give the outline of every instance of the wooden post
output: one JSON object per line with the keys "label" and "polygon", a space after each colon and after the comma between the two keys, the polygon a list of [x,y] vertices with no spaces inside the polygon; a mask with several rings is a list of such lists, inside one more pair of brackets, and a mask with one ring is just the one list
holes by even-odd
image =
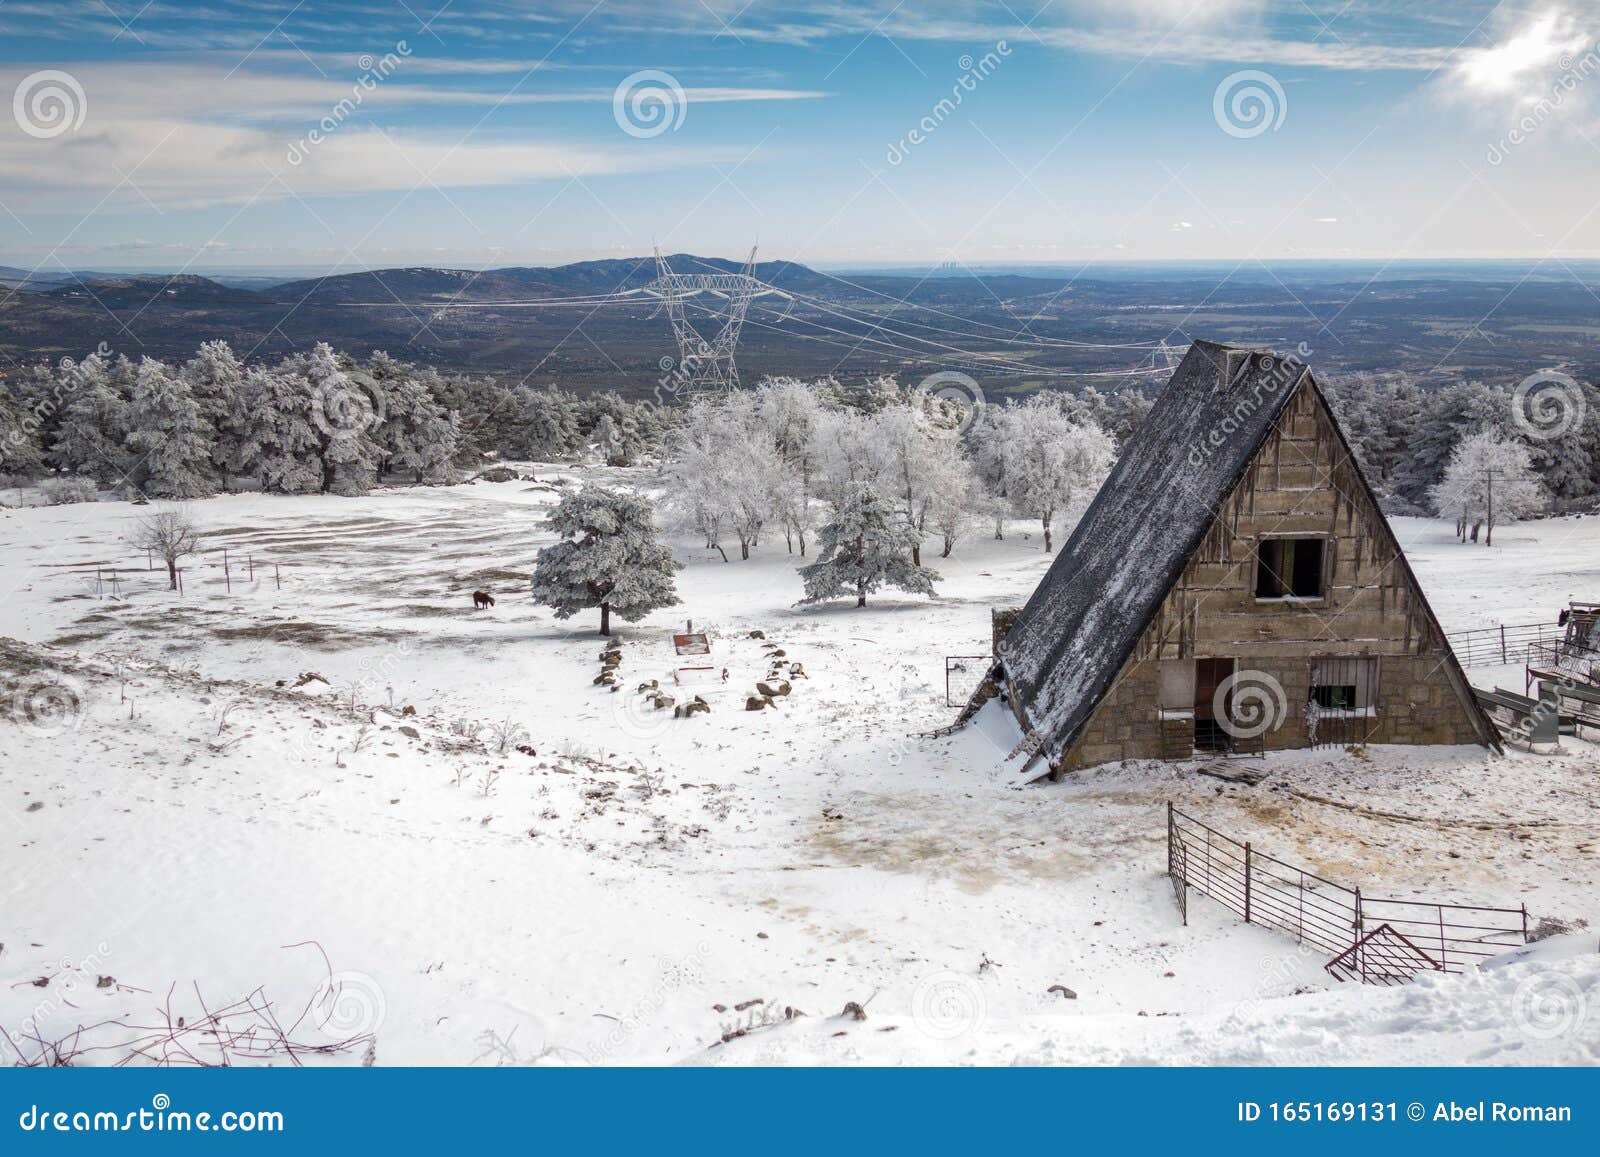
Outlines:
{"label": "wooden post", "polygon": [[254,578],[254,572],[253,555],[248,555],[247,557],[249,572],[249,579],[253,584]]}
{"label": "wooden post", "polygon": [[1528,941],[1528,915],[1525,902],[1521,907],[1522,923],[1522,929],[1525,945]]}
{"label": "wooden post", "polygon": [[274,565],[275,573],[275,588],[281,590],[281,568],[279,564],[275,563]]}
{"label": "wooden post", "polygon": [[1361,947],[1363,918],[1362,907],[1362,899],[1359,885],[1354,890],[1354,927],[1353,932],[1356,949],[1356,965],[1363,982],[1365,982],[1365,976],[1364,961],[1365,949]]}
{"label": "wooden post", "polygon": [[1252,863],[1252,844],[1247,840],[1245,847],[1244,907],[1243,919],[1246,924],[1251,923],[1252,894],[1251,889]]}
{"label": "wooden post", "polygon": [[1499,629],[1502,659],[1502,664],[1508,663],[1505,629],[1504,623],[1501,623]]}
{"label": "wooden post", "polygon": [[1439,933],[1441,942],[1440,947],[1440,967],[1441,971],[1447,971],[1446,958],[1446,948],[1445,933],[1443,917],[1443,906],[1438,904],[1437,908],[1439,924]]}
{"label": "wooden post", "polygon": [[231,594],[231,575],[227,550],[224,548],[224,564],[226,591]]}

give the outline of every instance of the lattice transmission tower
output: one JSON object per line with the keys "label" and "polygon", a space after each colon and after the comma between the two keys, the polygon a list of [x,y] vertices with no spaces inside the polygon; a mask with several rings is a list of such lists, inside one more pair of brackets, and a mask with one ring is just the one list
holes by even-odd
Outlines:
{"label": "lattice transmission tower", "polygon": [[[641,292],[659,299],[671,324],[680,353],[672,371],[676,391],[736,390],[739,384],[735,352],[750,301],[762,296],[790,296],[754,276],[756,246],[752,250],[740,273],[672,273],[658,245],[654,250],[658,273],[656,279],[643,287]],[[726,304],[713,312],[714,331],[707,337],[686,316],[685,301],[703,295],[717,299]]]}

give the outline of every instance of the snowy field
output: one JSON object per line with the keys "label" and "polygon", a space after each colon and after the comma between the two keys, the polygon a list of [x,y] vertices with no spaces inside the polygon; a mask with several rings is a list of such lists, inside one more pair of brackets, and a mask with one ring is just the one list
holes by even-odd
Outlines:
{"label": "snowy field", "polygon": [[[1600,1060],[1600,745],[1568,739],[1553,757],[1463,748],[1296,752],[1270,758],[1256,786],[1219,782],[1188,764],[1128,763],[1021,790],[1004,759],[1017,734],[995,719],[940,740],[917,735],[945,724],[943,655],[987,652],[990,608],[1022,603],[1049,564],[1038,535],[1018,522],[1002,543],[978,533],[940,561],[939,597],[797,608],[801,584],[780,537],[740,563],[678,541],[680,607],[620,627],[622,690],[601,687],[596,615],[559,623],[525,593],[545,509],[573,478],[646,483],[643,471],[537,467],[539,481],[383,492],[364,498],[225,496],[189,508],[212,537],[178,596],[124,541],[139,510],[121,502],[0,512],[0,690],[13,705],[76,689],[76,710],[0,722],[0,1021],[25,1058],[82,1027],[78,1063],[116,1063],[132,1041],[165,1035],[160,1053],[218,1060],[219,1038],[150,1027],[255,1000],[305,1052],[266,1051],[273,1063],[485,1064],[496,1063],[1594,1063]],[[1315,954],[1193,896],[1184,928],[1164,873],[1167,799],[1217,828],[1325,876],[1386,894],[1510,906],[1588,926],[1496,968],[1382,991],[1333,982]],[[1505,526],[1491,549],[1458,545],[1448,523],[1400,520],[1402,541],[1447,629],[1550,620],[1569,598],[1600,598],[1600,518]],[[730,678],[704,690],[711,713],[675,720],[634,688],[672,679],[670,632],[692,618]],[[772,710],[743,709],[778,648],[805,672]],[[1521,690],[1521,670],[1470,673]],[[471,608],[476,588],[495,594],[493,610]],[[311,1051],[356,1036],[346,1051]]]}

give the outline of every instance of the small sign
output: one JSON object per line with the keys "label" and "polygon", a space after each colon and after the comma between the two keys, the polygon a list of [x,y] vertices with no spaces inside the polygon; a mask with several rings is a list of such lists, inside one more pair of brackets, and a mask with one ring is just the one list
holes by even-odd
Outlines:
{"label": "small sign", "polygon": [[707,635],[703,633],[685,633],[672,635],[676,653],[680,656],[701,656],[710,654],[710,645]]}

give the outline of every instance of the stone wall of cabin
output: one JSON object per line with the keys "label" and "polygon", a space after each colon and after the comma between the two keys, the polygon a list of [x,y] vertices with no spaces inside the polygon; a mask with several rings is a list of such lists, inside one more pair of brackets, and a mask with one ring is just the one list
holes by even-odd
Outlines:
{"label": "stone wall of cabin", "polygon": [[[1305,708],[1315,659],[1373,657],[1379,661],[1376,718],[1367,722],[1369,743],[1460,744],[1483,742],[1474,713],[1463,700],[1444,647],[1387,524],[1369,502],[1317,393],[1305,383],[1220,511],[1112,687],[1057,768],[1067,770],[1122,759],[1163,757],[1163,729],[1184,726],[1162,720],[1158,711],[1159,665],[1161,659],[1232,658],[1240,670],[1268,674],[1283,688],[1287,712],[1280,725],[1261,737],[1267,750],[1308,746]],[[1310,604],[1256,599],[1256,551],[1260,536],[1298,533],[1326,535],[1323,601]]]}

